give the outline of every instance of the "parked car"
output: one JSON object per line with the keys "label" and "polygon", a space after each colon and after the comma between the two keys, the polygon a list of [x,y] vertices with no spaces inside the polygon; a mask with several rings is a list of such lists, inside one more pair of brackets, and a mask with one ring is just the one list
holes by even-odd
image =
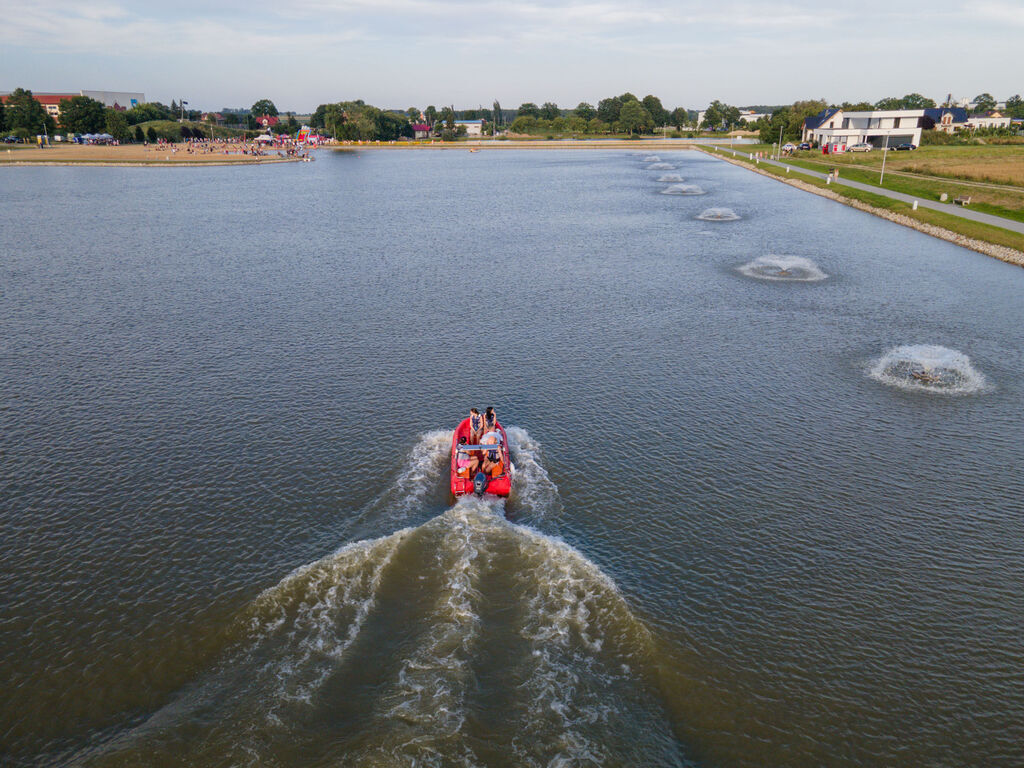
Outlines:
{"label": "parked car", "polygon": [[796,146],[791,143],[787,143],[781,148],[785,152],[792,152],[796,150]]}
{"label": "parked car", "polygon": [[874,147],[870,143],[862,142],[853,144],[848,147],[848,151],[853,152],[866,152],[871,151]]}
{"label": "parked car", "polygon": [[10,135],[3,139],[4,143],[19,143],[20,140],[16,136]]}
{"label": "parked car", "polygon": [[799,144],[797,148],[800,150],[809,150],[812,148],[810,144],[811,143],[804,142]]}
{"label": "parked car", "polygon": [[908,151],[915,150],[916,146],[911,143],[903,143],[898,145],[894,149],[897,151]]}

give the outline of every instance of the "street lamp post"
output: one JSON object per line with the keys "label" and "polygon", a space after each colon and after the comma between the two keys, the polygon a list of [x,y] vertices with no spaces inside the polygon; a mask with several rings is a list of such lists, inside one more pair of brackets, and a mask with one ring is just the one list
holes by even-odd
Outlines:
{"label": "street lamp post", "polygon": [[884,177],[885,165],[888,149],[888,141],[890,135],[886,134],[885,139],[885,145],[883,149],[883,158],[882,167],[880,175],[879,186],[883,186]]}

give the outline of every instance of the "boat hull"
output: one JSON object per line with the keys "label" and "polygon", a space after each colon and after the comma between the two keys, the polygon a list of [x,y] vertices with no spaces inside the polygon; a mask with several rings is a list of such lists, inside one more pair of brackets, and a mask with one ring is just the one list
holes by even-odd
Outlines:
{"label": "boat hull", "polygon": [[[470,421],[467,417],[459,425],[453,434],[450,461],[450,486],[452,495],[456,497],[474,494],[474,476],[460,476],[457,470],[456,459],[460,437],[465,437],[468,443],[470,439]],[[497,422],[495,428],[501,436],[501,450],[504,469],[503,475],[489,478],[484,495],[507,497],[511,491],[512,469],[507,437],[504,428]]]}

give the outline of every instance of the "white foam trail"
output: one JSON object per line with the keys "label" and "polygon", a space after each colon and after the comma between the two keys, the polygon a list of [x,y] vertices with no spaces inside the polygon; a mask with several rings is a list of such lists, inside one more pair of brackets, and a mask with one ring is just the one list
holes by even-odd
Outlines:
{"label": "white foam trail", "polygon": [[650,163],[656,163],[661,161],[660,156],[654,155],[650,155],[643,158],[643,162]]}
{"label": "white foam trail", "polygon": [[[313,695],[352,646],[375,604],[381,579],[396,551],[411,529],[405,529],[385,537],[349,544],[319,561],[298,568],[273,587],[264,591],[254,601],[249,627],[254,645],[270,642],[284,650],[263,668],[262,672],[273,678],[273,689],[278,700],[311,704]],[[277,721],[275,706],[267,710],[268,721]]]}
{"label": "white foam trail", "polygon": [[610,664],[602,656],[606,643],[613,642],[617,652],[641,653],[649,639],[643,627],[632,618],[615,584],[599,568],[566,543],[527,529],[519,529],[519,553],[530,579],[523,581],[526,605],[520,633],[531,649],[522,674],[527,703],[516,725],[522,736],[512,740],[518,763],[529,765],[560,765],[601,764],[607,759],[602,746],[592,736],[605,730],[616,715],[612,691],[632,681],[628,666]]}
{"label": "white foam trail", "polygon": [[735,221],[741,218],[733,209],[726,207],[712,207],[706,209],[696,216],[697,219],[707,221]]}
{"label": "white foam trail", "polygon": [[686,180],[684,178],[682,175],[675,173],[668,174],[664,174],[658,177],[657,181],[664,183],[680,183]]}
{"label": "white foam trail", "polygon": [[491,510],[479,511],[483,503],[467,498],[441,517],[424,526],[442,528],[437,554],[438,571],[444,575],[431,618],[431,626],[419,643],[413,656],[405,660],[399,672],[395,691],[386,696],[387,719],[396,719],[414,728],[414,736],[390,752],[404,756],[412,764],[430,765],[445,746],[446,759],[450,759],[452,748],[456,748],[464,765],[478,765],[478,759],[460,737],[466,718],[466,697],[472,674],[473,649],[479,636],[480,620],[476,606],[482,601],[478,588],[482,565],[486,561],[487,531],[498,519]]}
{"label": "white foam trail", "polygon": [[983,391],[988,387],[985,377],[972,365],[968,356],[956,350],[939,345],[904,345],[890,349],[872,364],[868,374],[877,381],[906,390],[940,394],[968,394]]}
{"label": "white foam trail", "polygon": [[529,435],[526,430],[515,426],[510,426],[506,430],[513,463],[516,469],[510,499],[533,522],[543,520],[561,511],[561,503],[557,488],[542,465],[540,444]]}
{"label": "white foam trail", "polygon": [[681,184],[676,184],[671,186],[670,186],[661,191],[661,194],[670,195],[701,195],[705,194],[705,190],[701,187],[697,185]]}
{"label": "white foam trail", "polygon": [[806,282],[814,282],[826,279],[828,275],[818,267],[816,263],[806,257],[779,255],[769,255],[756,258],[750,262],[738,267],[738,271],[746,276],[764,280]]}
{"label": "white foam trail", "polygon": [[647,170],[675,170],[676,166],[669,163],[660,162],[656,162],[647,166]]}

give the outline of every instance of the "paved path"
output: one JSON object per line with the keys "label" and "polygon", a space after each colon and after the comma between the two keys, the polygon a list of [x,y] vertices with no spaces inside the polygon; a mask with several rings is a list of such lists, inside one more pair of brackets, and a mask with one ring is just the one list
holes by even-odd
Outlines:
{"label": "paved path", "polygon": [[[962,218],[1024,234],[1024,223],[1002,217],[975,211],[970,208],[926,200],[906,194],[887,190],[881,187],[840,178],[833,180],[832,184],[843,185],[909,203],[917,201],[920,208],[926,208]],[[760,163],[784,168],[789,167],[803,174],[825,180],[828,174],[761,157]],[[737,156],[750,154],[732,150],[725,150]]]}

